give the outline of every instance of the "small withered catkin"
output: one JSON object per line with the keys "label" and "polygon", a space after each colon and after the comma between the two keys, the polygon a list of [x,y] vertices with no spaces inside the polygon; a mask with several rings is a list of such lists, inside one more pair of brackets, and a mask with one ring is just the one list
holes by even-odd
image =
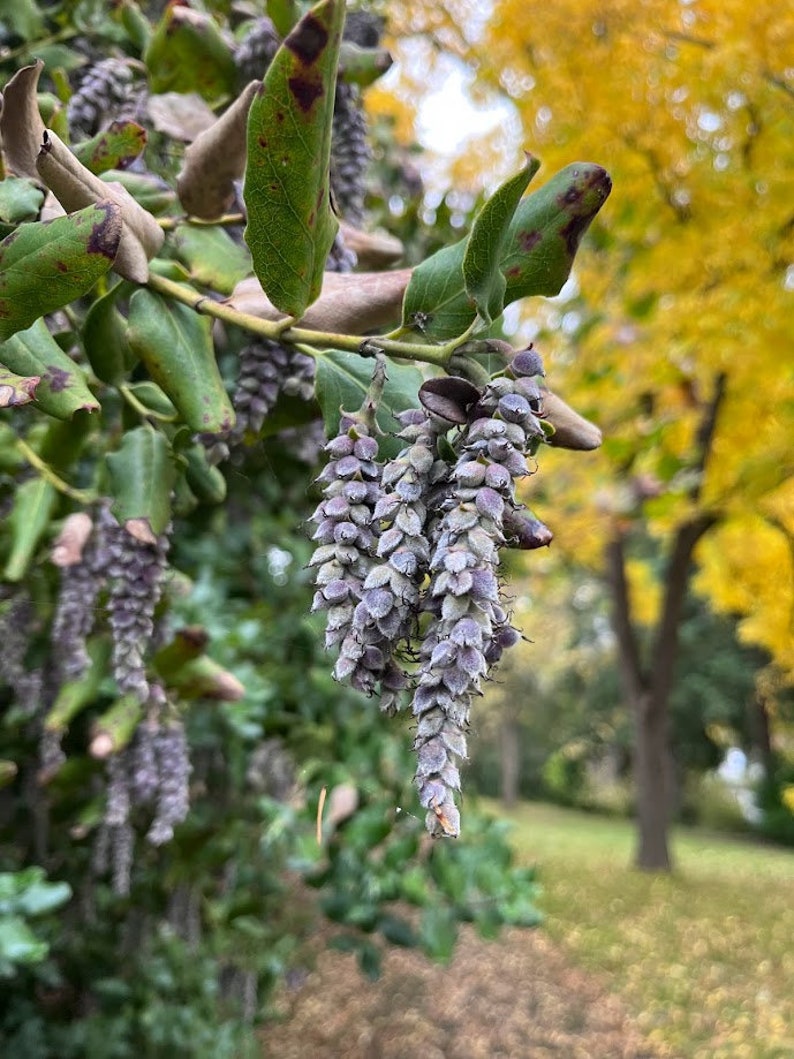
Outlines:
{"label": "small withered catkin", "polygon": [[109,585],[107,608],[113,642],[112,667],[118,688],[123,693],[134,693],[141,702],[146,702],[150,694],[145,658],[154,629],[153,615],[161,596],[169,544],[168,533],[160,534],[153,543],[136,538],[117,522],[109,512],[105,511],[103,518],[108,560],[106,569]]}
{"label": "small withered catkin", "polygon": [[239,441],[247,435],[257,435],[261,430],[265,420],[275,406],[280,393],[299,397],[304,400],[310,400],[314,393],[315,362],[312,357],[275,342],[262,339],[250,343],[241,350],[239,357],[239,371],[233,402],[236,414],[236,422],[233,438]]}
{"label": "small withered catkin", "polygon": [[339,81],[336,90],[332,133],[330,179],[334,203],[340,214],[355,227],[360,227],[364,220],[364,205],[366,190],[366,172],[371,158],[366,117],[363,109],[360,90],[357,85]]}
{"label": "small withered catkin", "polygon": [[251,80],[263,78],[280,44],[280,38],[272,21],[267,16],[259,18],[251,24],[235,50],[235,61],[241,86],[248,84]]}
{"label": "small withered catkin", "polygon": [[497,575],[505,509],[516,507],[515,480],[527,473],[525,454],[542,431],[529,400],[520,391],[520,382],[502,377],[488,386],[461,440],[458,459],[452,471],[452,496],[446,501],[430,566],[432,578],[426,604],[433,616],[421,648],[421,665],[412,707],[418,725],[414,746],[417,756],[416,783],[431,834],[458,836],[460,820],[454,794],[461,789],[457,762],[466,757],[466,737],[470,705],[490,667],[507,644],[518,638],[500,603]]}
{"label": "small withered catkin", "polygon": [[154,845],[162,845],[172,839],[174,828],[186,818],[189,808],[189,781],[191,769],[187,737],[183,723],[175,720],[163,724],[155,736],[154,748],[158,772],[157,802],[154,820],[146,836],[148,841]]}
{"label": "small withered catkin", "polygon": [[78,87],[67,104],[67,120],[72,138],[89,138],[115,120],[135,119],[142,92],[142,85],[136,85],[134,74],[128,62],[122,59],[112,57],[101,60],[82,71]]}

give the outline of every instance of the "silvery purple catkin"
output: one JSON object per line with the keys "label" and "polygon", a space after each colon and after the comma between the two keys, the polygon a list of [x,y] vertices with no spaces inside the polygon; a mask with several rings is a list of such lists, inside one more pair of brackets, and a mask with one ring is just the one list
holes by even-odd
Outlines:
{"label": "silvery purple catkin", "polygon": [[[364,582],[372,566],[376,547],[376,528],[373,524],[375,506],[380,494],[380,468],[377,463],[378,445],[367,425],[354,416],[343,415],[338,434],[324,447],[330,458],[317,480],[324,485],[324,497],[311,518],[317,527],[312,539],[318,543],[309,565],[317,568],[315,579],[316,589],[311,610],[324,610],[328,613],[325,638],[326,648],[344,644],[352,631],[355,610],[360,601]],[[349,640],[350,653],[339,658],[334,671],[334,675],[371,694],[383,665],[383,658],[376,646],[363,644],[353,650],[354,640]]]}
{"label": "silvery purple catkin", "polygon": [[153,545],[134,537],[108,513],[105,518],[108,555],[107,574],[109,582],[108,603],[108,618],[113,640],[112,668],[120,693],[135,693],[141,702],[146,702],[151,694],[146,672],[145,656],[154,630],[153,615],[161,594],[169,544],[167,534],[160,534]]}
{"label": "silvery purple catkin", "polygon": [[191,772],[188,743],[184,725],[180,722],[172,721],[163,725],[155,734],[154,747],[158,773],[157,802],[154,820],[147,834],[147,840],[154,845],[161,845],[171,840],[174,828],[186,818],[189,808],[189,779]]}
{"label": "silvery purple catkin", "polygon": [[470,705],[490,667],[510,640],[517,638],[500,603],[497,573],[505,510],[516,508],[515,479],[527,474],[525,456],[530,444],[543,433],[519,381],[501,377],[487,387],[459,446],[459,455],[452,473],[452,492],[445,505],[430,566],[432,578],[426,605],[433,616],[421,648],[421,665],[412,707],[418,726],[414,745],[417,755],[416,783],[422,805],[428,810],[427,825],[432,834],[458,835],[460,815],[453,796],[461,788],[457,762],[466,757],[466,736]]}
{"label": "silvery purple catkin", "polygon": [[258,435],[267,417],[275,405],[280,393],[309,400],[314,396],[315,359],[305,354],[269,340],[260,339],[249,344],[241,350],[239,360],[239,373],[233,400],[236,416],[234,436],[239,441],[248,434]]}
{"label": "silvery purple catkin", "polygon": [[383,711],[392,712],[397,708],[400,691],[406,686],[407,678],[392,657],[399,644],[409,639],[417,620],[421,584],[427,572],[430,556],[425,531],[427,519],[426,495],[445,467],[437,457],[437,426],[423,410],[408,410],[398,416],[403,428],[397,435],[407,443],[395,459],[384,466],[381,479],[382,492],[374,509],[373,517],[378,536],[376,554],[380,562],[373,564],[364,581],[360,601],[355,609],[350,631],[342,645],[339,665],[344,673],[360,660],[366,650],[382,658],[380,704]]}

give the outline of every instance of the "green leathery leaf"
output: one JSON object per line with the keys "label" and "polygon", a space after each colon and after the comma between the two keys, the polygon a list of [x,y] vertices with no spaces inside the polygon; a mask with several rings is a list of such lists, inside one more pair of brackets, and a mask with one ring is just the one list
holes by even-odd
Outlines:
{"label": "green leathery leaf", "polygon": [[172,401],[187,425],[196,432],[224,433],[234,424],[234,412],[217,365],[211,334],[211,320],[197,314],[189,307],[166,299],[148,290],[138,289],[129,301],[128,335],[131,347],[140,357],[150,376],[163,390]]}
{"label": "green leathery leaf", "polygon": [[[605,170],[591,163],[576,163],[560,171],[544,185],[521,200],[510,224],[506,249],[499,266],[506,278],[505,305],[521,298],[537,295],[552,296],[558,294],[567,279],[581,238],[611,190],[611,181]],[[415,331],[419,337],[442,341],[462,334],[476,318],[477,309],[465,290],[463,267],[468,238],[442,249],[414,269],[403,303],[402,327]]]}
{"label": "green leathery leaf", "polygon": [[569,274],[582,237],[610,194],[612,181],[605,169],[592,163],[573,163],[559,172],[543,186],[520,203],[510,228],[510,244],[501,265],[507,282],[505,304],[530,295],[554,296],[559,293]]}
{"label": "green leathery leaf", "polygon": [[503,312],[506,281],[500,266],[509,238],[509,227],[524,192],[540,165],[540,161],[527,154],[527,163],[520,172],[501,185],[488,200],[475,218],[467,242],[462,267],[466,293],[474,302],[481,318],[488,325]]}
{"label": "green leathery leaf", "polygon": [[169,443],[163,434],[147,425],[126,432],[118,450],[106,456],[110,479],[113,513],[122,526],[131,520],[146,519],[154,534],[161,534],[168,525],[171,515],[171,492],[175,478],[175,469]]}
{"label": "green leathery leaf", "polygon": [[445,962],[449,960],[453,953],[458,932],[458,926],[454,910],[450,906],[429,906],[422,911],[419,931],[421,948],[429,956],[436,961]]}
{"label": "green leathery leaf", "polygon": [[188,268],[193,281],[229,296],[238,282],[251,273],[251,258],[246,248],[235,243],[227,231],[220,227],[210,227],[182,224],[174,231],[171,242],[177,256]]}
{"label": "green leathery leaf", "polygon": [[40,377],[41,381],[36,389],[35,403],[41,410],[58,419],[68,420],[80,409],[90,412],[98,410],[100,405],[89,388],[82,368],[62,350],[41,318],[31,326],[0,343],[0,363],[18,375]]}
{"label": "green leathery leaf", "polygon": [[136,288],[134,284],[122,280],[94,302],[86,315],[82,338],[87,358],[96,377],[106,384],[116,385],[124,378],[132,361],[136,359],[130,349],[127,334],[127,323],[115,305],[119,297],[128,297]]}
{"label": "green leathery leaf", "polygon": [[218,103],[232,95],[236,87],[237,71],[233,55],[216,21],[209,15],[185,6],[169,5],[150,38],[143,59],[149,74],[149,88],[152,93],[159,94],[172,91],[183,93],[195,92],[211,104]]}
{"label": "green leathery leaf", "polygon": [[0,221],[12,224],[17,224],[23,221],[31,221],[37,218],[45,197],[44,191],[30,179],[25,177],[6,177],[0,184]]}
{"label": "green leathery leaf", "polygon": [[[340,409],[346,412],[355,412],[362,406],[371,382],[374,361],[352,353],[334,350],[320,355],[316,358],[317,385],[316,393],[323,415],[328,436],[332,437],[337,433],[340,419]],[[376,415],[376,421],[384,435],[378,439],[380,454],[387,458],[393,457],[401,447],[400,441],[393,436],[399,425],[395,418],[395,413],[417,406],[417,391],[423,380],[420,372],[414,366],[389,363],[387,369],[387,380]]]}
{"label": "green leathery leaf", "polygon": [[136,159],[146,146],[147,138],[146,130],[134,121],[115,121],[108,127],[90,139],[72,147],[73,152],[81,163],[95,174],[100,174]]}
{"label": "green leathery leaf", "polygon": [[247,161],[244,192],[248,221],[244,236],[252,254],[254,271],[270,301],[285,314],[299,318],[320,293],[326,260],[338,227],[330,205],[329,164],[337,63],[345,12],[344,0],[323,0],[303,16],[281,45],[268,69],[263,84],[250,106],[247,130]]}
{"label": "green leathery leaf", "polygon": [[22,224],[0,243],[0,338],[8,338],[16,332],[28,328],[34,321],[85,294],[112,265],[118,249],[122,231],[121,210],[115,203],[103,200],[93,205],[53,221]]}
{"label": "green leathery leaf", "polygon": [[35,477],[23,483],[16,489],[12,509],[6,521],[11,535],[11,546],[3,575],[4,579],[10,582],[20,582],[25,576],[41,539],[49,526],[58,498],[56,488],[43,477]]}

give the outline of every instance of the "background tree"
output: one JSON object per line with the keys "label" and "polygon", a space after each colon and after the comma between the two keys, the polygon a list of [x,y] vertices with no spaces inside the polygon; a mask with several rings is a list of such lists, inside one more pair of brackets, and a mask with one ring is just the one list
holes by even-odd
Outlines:
{"label": "background tree", "polygon": [[[791,355],[788,321],[791,313],[793,235],[788,179],[792,158],[794,28],[772,4],[700,3],[694,5],[564,4],[549,8],[507,0],[497,4],[481,37],[474,31],[458,45],[480,75],[512,100],[524,131],[523,146],[548,158],[597,157],[616,175],[620,193],[598,228],[601,249],[577,273],[584,296],[570,288],[565,302],[550,307],[544,321],[536,312],[526,335],[544,331],[561,390],[599,423],[607,440],[599,453],[574,467],[552,469],[536,502],[542,518],[545,500],[568,515],[555,525],[557,544],[610,578],[626,695],[636,706],[636,749],[640,826],[637,862],[645,868],[667,868],[670,860],[666,837],[670,683],[675,663],[680,618],[693,552],[699,559],[698,586],[719,609],[740,613],[739,635],[769,650],[784,672],[791,673],[792,556]],[[654,649],[641,665],[629,601],[631,543],[638,529],[665,543],[666,562]]]}

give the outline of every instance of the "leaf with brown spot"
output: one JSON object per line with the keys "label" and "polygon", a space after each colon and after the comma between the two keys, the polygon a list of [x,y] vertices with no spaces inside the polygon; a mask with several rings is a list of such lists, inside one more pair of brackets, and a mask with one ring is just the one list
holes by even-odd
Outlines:
{"label": "leaf with brown spot", "polygon": [[143,57],[149,74],[150,90],[155,93],[174,91],[182,93],[196,92],[210,104],[216,104],[233,94],[237,78],[237,71],[231,50],[215,19],[210,14],[192,9],[186,5],[171,4],[167,7],[150,40]]}
{"label": "leaf with brown spot", "polygon": [[99,403],[89,388],[83,369],[64,352],[52,336],[43,320],[39,319],[30,327],[15,334],[0,344],[0,364],[17,375],[40,380],[35,389],[34,403],[44,412],[58,419],[69,420],[79,409],[91,412],[99,410]]}
{"label": "leaf with brown spot", "polygon": [[251,105],[248,121],[248,154],[245,178],[245,200],[248,217],[245,237],[252,254],[254,270],[268,298],[283,314],[300,317],[320,293],[326,260],[338,226],[329,203],[329,160],[337,65],[346,5],[340,0],[324,0],[305,14],[282,44],[267,71],[263,87]]}
{"label": "leaf with brown spot", "polygon": [[135,121],[113,121],[107,129],[103,130],[90,139],[73,147],[74,154],[81,163],[94,174],[99,174],[111,169],[124,167],[136,159],[146,146],[147,138],[146,130]]}
{"label": "leaf with brown spot", "polygon": [[120,211],[122,229],[113,266],[115,271],[125,278],[144,284],[148,278],[148,262],[159,250],[164,240],[164,233],[153,216],[149,213],[119,184],[104,181],[82,165],[75,155],[53,132],[45,130],[37,164],[39,175],[67,211],[78,210],[91,204],[110,200]]}
{"label": "leaf with brown spot", "polygon": [[71,302],[91,289],[97,280],[111,268],[119,247],[122,231],[121,213],[118,206],[107,199],[73,214],[48,222],[24,223],[0,243],[0,340],[28,327],[41,317]]}
{"label": "leaf with brown spot", "polygon": [[21,376],[0,366],[0,408],[15,407],[26,404],[33,400],[36,388],[40,381],[40,376]]}

